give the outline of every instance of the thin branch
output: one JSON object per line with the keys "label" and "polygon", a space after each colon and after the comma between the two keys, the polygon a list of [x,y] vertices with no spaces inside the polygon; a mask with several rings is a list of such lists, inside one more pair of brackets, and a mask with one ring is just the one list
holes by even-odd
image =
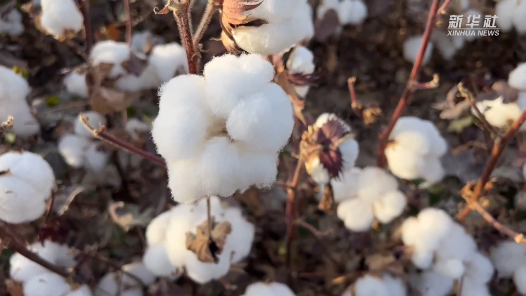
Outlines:
{"label": "thin branch", "polygon": [[485,129],[489,131],[494,137],[499,137],[499,133],[495,130],[495,128],[488,123],[487,120],[483,114],[478,108],[472,93],[466,88],[464,87],[462,83],[459,83],[457,87],[461,95],[466,98],[475,112],[477,116],[481,121]]}
{"label": "thin branch", "polygon": [[85,114],[80,114],[79,119],[84,125],[86,129],[90,131],[94,137],[98,138],[111,144],[130,153],[135,154],[166,167],[166,164],[162,158],[152,154],[148,152],[138,148],[129,143],[125,142],[110,135],[106,133],[106,126],[101,126],[99,130],[97,130],[90,126],[88,122],[88,118]]}
{"label": "thin branch", "polygon": [[125,40],[128,46],[132,45],[131,44],[132,34],[132,23],[130,5],[129,0],[123,0],[126,14],[126,31]]}
{"label": "thin branch", "polygon": [[93,44],[93,34],[91,26],[91,21],[89,11],[89,1],[87,0],[80,0],[80,8],[82,15],[83,13],[84,24],[85,46],[85,50],[86,54],[90,54],[89,53]]}
{"label": "thin branch", "polygon": [[218,9],[213,0],[209,0],[199,24],[193,36],[193,44],[195,48],[198,48],[199,44],[201,41],[211,21],[214,14]]}
{"label": "thin branch", "polygon": [[398,119],[401,115],[414,89],[414,85],[417,80],[417,77],[420,70],[424,55],[426,51],[428,43],[436,22],[437,12],[439,0],[433,0],[430,10],[425,30],[420,48],[411,72],[409,80],[398,104],[385,131],[380,135],[379,146],[377,154],[377,167],[384,167],[386,163],[386,160],[384,152],[390,135]]}
{"label": "thin branch", "polygon": [[350,95],[351,101],[351,106],[354,112],[359,118],[363,118],[363,106],[357,99],[355,90],[354,86],[356,79],[356,77],[352,77],[348,79],[348,87]]}
{"label": "thin branch", "polygon": [[445,14],[448,7],[451,1],[452,0],[445,0],[445,1],[440,7],[438,11],[439,14]]}
{"label": "thin branch", "polygon": [[440,78],[438,74],[434,74],[432,80],[428,82],[423,83],[416,81],[414,81],[412,86],[413,90],[421,90],[432,89],[437,88],[439,84]]}
{"label": "thin branch", "polygon": [[286,205],[287,236],[286,237],[286,264],[289,269],[291,265],[291,255],[292,243],[294,238],[295,228],[295,223],[297,216],[297,208],[296,189],[298,185],[304,166],[304,161],[302,156],[296,163],[296,167],[293,174],[289,177],[289,184],[287,190],[287,195],[288,197]]}
{"label": "thin branch", "polygon": [[474,210],[478,212],[487,222],[500,232],[513,239],[518,243],[522,244],[526,244],[526,240],[523,234],[514,231],[503,225],[499,222],[490,214],[486,210],[479,202],[471,202],[470,204],[468,200],[469,208]]}
{"label": "thin branch", "polygon": [[[480,198],[484,188],[490,177],[495,167],[500,156],[509,142],[515,135],[526,119],[526,111],[524,111],[519,118],[514,122],[512,126],[502,138],[502,139],[496,137],[493,149],[491,155],[481,176],[474,189],[470,199],[473,203],[477,202]],[[471,207],[467,206],[458,214],[457,219],[461,222],[468,216],[471,211]]]}

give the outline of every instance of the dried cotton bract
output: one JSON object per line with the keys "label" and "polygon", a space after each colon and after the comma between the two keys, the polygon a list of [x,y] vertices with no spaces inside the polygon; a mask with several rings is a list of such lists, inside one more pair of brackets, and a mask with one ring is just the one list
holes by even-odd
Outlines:
{"label": "dried cotton bract", "polygon": [[40,131],[40,126],[31,113],[30,108],[26,100],[27,95],[30,93],[30,87],[25,79],[17,74],[12,70],[0,65],[0,121],[5,121],[10,115],[14,117],[13,126],[13,131],[16,135],[24,137],[33,135]]}
{"label": "dried cotton bract", "polygon": [[243,295],[244,296],[295,296],[295,294],[289,287],[284,284],[276,282],[267,283],[261,282],[258,282],[248,285]]}
{"label": "dried cotton bract", "polygon": [[402,179],[412,180],[419,179],[424,179],[425,183],[421,186],[425,187],[435,183],[441,181],[444,176],[444,170],[439,159],[447,152],[447,143],[433,124],[429,121],[420,119],[416,117],[401,117],[397,122],[389,137],[390,142],[385,150],[385,153],[390,171],[396,176]]}
{"label": "dried cotton bract", "polygon": [[12,36],[18,36],[24,32],[24,26],[22,22],[22,15],[16,9],[12,9],[10,12],[4,15],[0,15],[0,36],[6,34]]}
{"label": "dried cotton bract", "polygon": [[[420,276],[415,276],[414,287],[433,285],[432,281],[442,281],[435,289],[441,289],[441,286],[453,286],[453,281],[462,278],[467,284],[464,288],[467,294],[461,295],[474,295],[479,293],[483,295],[490,295],[486,284],[490,281],[494,272],[493,266],[488,258],[480,253],[474,240],[459,223],[454,222],[452,218],[443,211],[435,208],[428,208],[421,211],[417,217],[411,217],[405,220],[401,228],[403,244],[412,247],[412,262],[417,267],[428,271]],[[447,296],[450,291],[442,291],[445,293],[430,294],[428,295]],[[473,291],[479,291],[474,294]]]}
{"label": "dried cotton bract", "polygon": [[334,194],[334,200],[339,203],[337,209],[337,215],[344,223],[347,228],[353,231],[360,232],[369,230],[374,222],[375,218],[383,223],[388,223],[400,215],[403,211],[406,205],[406,198],[404,194],[398,190],[398,184],[395,178],[382,169],[374,167],[367,167],[363,169],[355,168],[345,171],[341,177],[331,181]]}
{"label": "dried cotton bract", "polygon": [[[413,36],[408,38],[404,41],[403,48],[403,53],[404,57],[408,62],[415,63],[416,60],[423,41],[423,35],[419,35],[417,36]],[[433,44],[428,42],[424,55],[422,59],[422,66],[428,63],[431,57],[433,48]]]}
{"label": "dried cotton bract", "polygon": [[44,214],[46,208],[47,200],[51,195],[54,187],[55,178],[51,166],[39,155],[29,152],[9,152],[0,156],[0,220],[14,224],[30,222],[35,220]]}
{"label": "dried cotton bract", "polygon": [[369,296],[373,295],[378,296],[403,296],[407,295],[406,287],[403,282],[400,278],[395,278],[388,274],[384,274],[380,277],[376,277],[371,275],[367,275],[363,276],[356,280],[356,282],[345,291],[341,296]]}
{"label": "dried cotton bract", "polygon": [[526,295],[526,245],[517,243],[513,241],[503,241],[491,250],[491,259],[497,272],[499,278],[512,278],[517,288],[518,292],[522,295]]}
{"label": "dried cotton bract", "polygon": [[[249,254],[254,236],[255,230],[254,225],[245,220],[241,212],[240,208],[223,205],[218,197],[214,196],[210,199],[211,213],[217,223],[226,223],[230,225],[231,232],[223,240],[221,253],[217,255],[218,263],[211,263],[201,262],[195,252],[189,250],[191,243],[196,241],[195,236],[198,228],[207,223],[207,215],[206,200],[204,199],[193,205],[180,204],[168,211],[161,214],[152,220],[146,230],[146,236],[148,247],[143,258],[144,265],[156,275],[174,279],[180,276],[184,269],[189,277],[194,281],[201,284],[223,277],[229,271],[231,263],[238,263]],[[215,236],[215,227],[211,235]],[[197,235],[197,240],[202,238]]]}
{"label": "dried cotton bract", "polygon": [[287,142],[293,127],[293,113],[291,103],[283,90],[272,81],[274,73],[272,65],[258,55],[226,55],[212,59],[204,68],[204,77],[193,75],[178,76],[162,86],[160,90],[159,114],[153,123],[152,135],[158,151],[168,165],[169,185],[174,199],[179,202],[190,203],[207,196],[216,195],[228,197],[238,190],[242,192],[254,184],[261,188],[270,186],[275,180],[278,153]]}
{"label": "dried cotton bract", "polygon": [[324,0],[318,7],[316,13],[317,17],[319,20],[323,19],[327,11],[332,9],[337,13],[339,21],[341,25],[349,25],[347,24],[357,25],[362,24],[368,14],[366,4],[361,0]]}
{"label": "dried cotton bract", "polygon": [[50,34],[57,38],[73,36],[83,28],[83,16],[76,5],[75,0],[41,0],[42,14],[40,20],[40,25]]}

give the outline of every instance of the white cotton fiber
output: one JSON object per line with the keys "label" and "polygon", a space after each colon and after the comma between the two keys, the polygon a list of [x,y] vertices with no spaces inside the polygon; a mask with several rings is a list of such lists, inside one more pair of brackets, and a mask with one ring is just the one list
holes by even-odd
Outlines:
{"label": "white cotton fiber", "polygon": [[498,277],[503,278],[509,278],[513,276],[514,272],[526,264],[526,245],[522,244],[518,244],[513,241],[505,241],[500,243],[492,249],[490,254],[490,258],[497,272]]}
{"label": "white cotton fiber", "polygon": [[89,140],[83,137],[71,134],[67,134],[60,138],[58,145],[59,152],[62,156],[67,164],[75,168],[80,168],[84,166],[85,162],[85,152],[90,144]]}
{"label": "white cotton fiber", "polygon": [[22,16],[18,10],[14,9],[11,10],[11,11],[6,14],[3,18],[0,18],[0,35],[5,34],[7,34],[11,36],[18,36],[23,33],[24,29],[24,26],[22,22]]}
{"label": "white cotton fiber", "polygon": [[67,30],[76,33],[83,29],[83,17],[74,0],[43,0],[41,5],[42,9],[42,13],[40,21],[42,26],[47,32],[56,37],[60,37],[65,35]]}
{"label": "white cotton fiber", "polygon": [[97,42],[92,49],[90,53],[90,58],[93,65],[96,66],[102,63],[106,63],[114,65],[109,75],[109,78],[116,78],[120,75],[126,75],[125,71],[121,64],[121,63],[130,59],[131,51],[127,44],[123,42],[118,42],[110,40],[105,41]]}
{"label": "white cotton fiber", "polygon": [[188,65],[186,57],[186,52],[180,44],[176,43],[167,43],[169,44],[158,45],[154,47],[149,57],[149,62],[151,66],[155,69],[155,72],[160,82],[163,83],[168,81],[173,78],[178,70],[187,73],[188,71]]}
{"label": "white cotton fiber", "polygon": [[25,296],[39,296],[43,295],[48,296],[62,296],[69,292],[71,288],[64,278],[54,273],[50,272],[35,276],[28,281],[24,283],[23,287],[23,291]]}
{"label": "white cotton fiber", "polygon": [[341,24],[345,25],[349,24],[356,25],[362,24],[367,16],[367,7],[362,0],[342,0],[339,5],[337,12]]}
{"label": "white cotton fiber", "polygon": [[82,98],[87,98],[88,96],[88,89],[86,81],[86,74],[80,74],[73,71],[65,76],[64,81],[63,81],[67,91],[72,94],[76,95]]}
{"label": "white cotton fiber", "polygon": [[146,250],[142,259],[145,266],[151,273],[157,276],[175,278],[179,273],[178,267],[173,266],[170,261],[167,253],[164,244],[158,244],[154,245],[150,245]]}
{"label": "white cotton fiber", "polygon": [[[408,62],[415,63],[416,60],[423,41],[423,35],[419,35],[417,36],[413,36],[408,38],[404,41],[403,48],[403,53],[404,57]],[[428,63],[431,57],[433,48],[433,44],[428,42],[422,61],[422,66]]]}
{"label": "white cotton fiber", "polygon": [[517,65],[517,66],[514,70],[509,73],[508,78],[508,83],[510,86],[520,90],[525,91],[526,89],[526,63],[521,63]]}
{"label": "white cotton fiber", "polygon": [[374,215],[370,204],[366,202],[359,198],[355,198],[340,203],[337,208],[337,215],[344,223],[346,227],[352,231],[361,232],[369,230],[374,220]]}

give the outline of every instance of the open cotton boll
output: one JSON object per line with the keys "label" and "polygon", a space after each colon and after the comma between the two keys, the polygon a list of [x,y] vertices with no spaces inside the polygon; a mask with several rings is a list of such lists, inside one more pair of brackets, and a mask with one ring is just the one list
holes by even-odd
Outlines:
{"label": "open cotton boll", "polygon": [[41,26],[49,33],[57,37],[65,35],[68,30],[76,33],[83,29],[83,16],[76,5],[75,1],[71,0],[46,0],[42,7]]}
{"label": "open cotton boll", "polygon": [[164,244],[157,244],[155,245],[150,245],[145,252],[142,260],[146,268],[153,274],[157,276],[164,277],[168,277],[171,279],[175,279],[180,274],[178,268],[172,265],[170,261],[167,253]]}
{"label": "open cotton boll", "polygon": [[154,245],[160,243],[164,241],[166,236],[166,231],[171,220],[172,215],[172,211],[167,211],[162,213],[150,221],[152,222],[147,226],[145,236],[147,241],[149,245]]}
{"label": "open cotton boll", "polygon": [[158,87],[161,82],[157,77],[155,68],[151,65],[147,65],[145,69],[141,73],[139,76],[131,75],[126,75],[118,79],[115,84],[116,88],[122,91],[137,92],[145,89],[149,89]]}
{"label": "open cotton boll", "polygon": [[[495,127],[504,129],[509,127],[514,121],[520,117],[521,110],[518,104],[512,102],[507,104],[503,102],[503,96],[493,100],[487,100],[481,101],[476,103],[477,108],[484,116],[488,122],[490,124]],[[473,109],[471,111],[476,117],[476,111]]]}
{"label": "open cotton boll", "polygon": [[353,231],[358,232],[363,232],[369,230],[374,220],[374,215],[370,203],[368,203],[359,198],[354,198],[340,203],[337,208],[337,215],[344,223],[347,228]]}
{"label": "open cotton boll", "polygon": [[423,173],[426,169],[426,163],[423,157],[419,157],[415,155],[415,152],[408,149],[400,145],[395,144],[393,145],[389,145],[385,150],[385,155],[388,162],[389,169],[392,174],[402,179],[409,180],[414,180],[422,177]]}
{"label": "open cotton boll", "polygon": [[[408,62],[415,63],[417,56],[422,44],[423,39],[423,35],[409,37],[404,41],[403,48],[403,53],[404,57]],[[433,44],[428,42],[422,61],[422,66],[428,63],[431,57],[432,52],[433,48]]]}
{"label": "open cotton boll", "polygon": [[39,192],[38,199],[43,200],[48,199],[55,184],[55,178],[53,170],[47,161],[39,155],[31,152],[25,151],[21,152],[13,151],[12,152],[8,152],[0,156],[0,172],[9,172],[1,176],[0,179],[5,176],[11,176],[19,179],[25,182]]}
{"label": "open cotton boll", "polygon": [[355,292],[355,296],[366,296],[370,295],[383,296],[390,296],[391,294],[388,288],[384,283],[382,279],[370,275],[366,275],[361,277],[355,282],[354,286]]}
{"label": "open cotton boll", "polygon": [[240,208],[230,208],[225,211],[225,220],[230,222],[232,224],[233,232],[229,236],[230,244],[232,247],[233,254],[232,257],[232,263],[239,263],[243,259],[248,256],[251,250],[254,237],[255,233],[255,229],[254,225],[246,220],[243,216]]}
{"label": "open cotton boll", "polygon": [[517,0],[503,0],[497,2],[495,6],[495,13],[497,17],[496,22],[497,26],[504,32],[510,31],[514,26],[513,21],[513,17],[515,13],[517,4]]}
{"label": "open cotton boll", "polygon": [[73,71],[65,76],[64,81],[63,81],[67,91],[72,94],[76,95],[82,98],[87,98],[88,96],[88,89],[86,81],[86,75],[84,74],[80,74]]}
{"label": "open cotton boll", "polygon": [[521,63],[517,65],[517,67],[508,74],[508,84],[512,87],[521,90],[526,90],[526,61],[525,63]]}
{"label": "open cotton boll", "polygon": [[469,262],[472,258],[472,257],[476,252],[477,248],[476,244],[474,240],[465,230],[462,226],[456,223],[453,223],[450,228],[445,238],[440,242],[436,251],[437,258],[454,259],[464,262]]}
{"label": "open cotton boll", "polygon": [[19,102],[14,104],[0,104],[0,108],[6,108],[1,110],[0,111],[0,117],[7,119],[9,115],[14,118],[12,131],[18,136],[22,137],[26,137],[31,136],[37,134],[40,130],[40,126],[34,116],[32,115],[28,105],[24,102],[24,103]]}
{"label": "open cotton boll", "polygon": [[365,167],[361,172],[359,182],[359,188],[357,193],[360,198],[371,203],[375,201],[380,199],[383,195],[393,191],[397,190],[398,186],[397,180],[391,175],[384,170],[380,168],[374,167]]}
{"label": "open cotton boll", "polygon": [[340,2],[337,12],[340,23],[344,25],[348,24],[357,25],[362,24],[367,16],[367,7],[363,1],[359,0],[344,0]]}
{"label": "open cotton boll", "polygon": [[[120,281],[120,275],[113,272],[105,274],[98,283],[93,292],[93,296],[144,296],[142,288],[141,284],[134,284],[133,286],[125,285]],[[120,288],[119,283],[121,283]]]}
{"label": "open cotton boll", "polygon": [[508,278],[512,277],[514,272],[520,268],[521,266],[526,265],[526,245],[522,244],[518,244],[513,241],[505,241],[500,243],[490,251],[490,258],[500,278]]}
{"label": "open cotton boll", "polygon": [[522,265],[514,272],[513,276],[513,280],[517,288],[517,291],[522,295],[526,295],[526,265]]}
{"label": "open cotton boll", "polygon": [[125,69],[121,66],[122,62],[129,60],[131,53],[131,51],[127,44],[123,42],[118,42],[110,40],[102,41],[96,43],[92,49],[90,54],[90,58],[94,67],[102,63],[108,63],[114,65],[109,75],[109,78],[115,78],[120,75],[125,75],[126,73]]}
{"label": "open cotton boll", "polygon": [[465,272],[465,268],[462,262],[462,261],[454,259],[446,259],[440,260],[440,259],[434,263],[433,266],[433,271],[443,276],[448,277],[455,279],[459,279],[464,273]]}
{"label": "open cotton boll", "polygon": [[460,289],[459,296],[469,296],[473,295],[482,296],[492,296],[486,284],[477,282],[472,279],[468,277],[467,277],[462,280],[462,284]]}
{"label": "open cotton boll", "polygon": [[188,65],[186,57],[186,52],[184,48],[180,44],[176,43],[170,43],[166,44],[160,45],[155,46],[150,54],[149,58],[149,62],[154,69],[157,76],[160,82],[163,83],[168,81],[174,77],[177,71],[184,70],[185,73],[188,73]]}
{"label": "open cotton boll", "polygon": [[401,215],[407,203],[405,195],[401,192],[397,190],[388,193],[382,196],[380,200],[373,202],[373,211],[376,218],[381,222],[385,224],[391,222],[395,218]]}
{"label": "open cotton boll", "polygon": [[87,139],[78,135],[66,134],[59,140],[58,147],[59,152],[62,156],[67,164],[75,168],[80,168],[84,166],[85,162],[85,152],[90,144],[90,141]]}
{"label": "open cotton boll", "polygon": [[13,9],[2,18],[0,18],[0,35],[3,34],[7,34],[11,36],[18,36],[23,33],[24,29],[24,26],[22,22],[22,17],[20,13],[17,9]]}
{"label": "open cotton boll", "polygon": [[244,296],[295,296],[294,292],[290,288],[284,284],[276,282],[267,283],[261,282],[256,282],[248,285],[243,295]]}
{"label": "open cotton boll", "polygon": [[354,198],[358,192],[361,169],[359,168],[350,168],[352,169],[345,170],[339,178],[331,180],[331,183],[333,191],[334,201],[338,203],[348,199]]}
{"label": "open cotton boll", "polygon": [[[123,284],[126,284],[131,286],[138,284],[136,278],[140,280],[142,285],[147,286],[152,285],[155,281],[155,275],[150,272],[142,262],[135,262],[124,265],[121,269],[125,272],[122,279]],[[135,276],[134,278],[127,274]]]}
{"label": "open cotton boll", "polygon": [[64,295],[65,296],[91,296],[93,295],[90,288],[86,285],[83,285],[74,290],[72,290]]}
{"label": "open cotton boll", "polygon": [[[87,121],[90,126],[97,130],[103,125],[106,125],[107,122],[105,117],[101,114],[97,112],[93,111],[88,111],[83,113],[88,119]],[[80,114],[79,117],[75,120],[74,125],[74,132],[76,135],[84,137],[89,139],[93,139],[95,138],[92,134],[84,125],[80,120]]]}
{"label": "open cotton boll", "polygon": [[98,146],[100,145],[99,141],[90,143],[85,152],[85,168],[96,174],[101,173],[107,164],[111,156],[108,152],[100,150]]}
{"label": "open cotton boll", "polygon": [[494,273],[494,268],[489,258],[485,256],[479,252],[476,252],[473,256],[471,260],[467,265],[466,272],[466,276],[475,281],[484,284],[490,281]]}
{"label": "open cotton boll", "polygon": [[48,296],[62,296],[69,292],[70,292],[71,288],[64,278],[52,272],[38,275],[32,278],[23,284],[23,291],[25,296],[39,296],[43,295]]}
{"label": "open cotton boll", "polygon": [[[314,57],[313,53],[307,48],[303,46],[297,46],[293,51],[290,56],[287,63],[287,69],[290,73],[297,74],[311,74],[315,71]],[[310,86],[295,86],[296,93],[300,96],[304,98],[307,94]]]}
{"label": "open cotton boll", "polygon": [[424,296],[445,296],[449,294],[452,289],[454,284],[454,279],[442,276],[439,274],[432,271],[426,271],[419,274],[414,274],[410,275],[410,285]]}
{"label": "open cotton boll", "polygon": [[240,185],[239,191],[244,192],[253,185],[261,189],[265,189],[270,188],[275,181],[278,172],[277,167],[278,159],[278,155],[272,155],[257,153],[242,152],[240,156],[240,161],[242,164],[241,168]]}

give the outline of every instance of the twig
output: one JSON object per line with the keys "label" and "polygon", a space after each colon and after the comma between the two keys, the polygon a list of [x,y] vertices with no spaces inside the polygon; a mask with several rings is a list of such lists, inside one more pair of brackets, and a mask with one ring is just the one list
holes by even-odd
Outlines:
{"label": "twig", "polygon": [[296,203],[296,189],[303,170],[304,164],[303,157],[299,157],[301,158],[297,162],[296,167],[293,174],[289,179],[289,184],[287,190],[287,195],[288,197],[286,205],[287,228],[286,245],[286,264],[289,269],[291,265],[291,249],[295,231],[295,223],[297,215]]}
{"label": "twig", "polygon": [[472,209],[476,211],[491,225],[500,232],[512,238],[518,243],[522,244],[526,244],[526,240],[523,234],[514,231],[503,225],[499,222],[490,214],[486,210],[480,203],[475,201],[470,203],[468,200],[469,205],[469,209]]}
{"label": "twig", "polygon": [[[518,119],[514,123],[512,126],[502,138],[502,139],[496,137],[493,149],[491,155],[481,176],[475,187],[471,196],[469,204],[470,202],[475,203],[479,200],[483,190],[491,175],[495,167],[500,156],[509,142],[514,136],[522,125],[526,119],[526,111],[524,111]],[[461,222],[468,216],[471,211],[470,206],[467,206],[458,214],[457,219]]]}
{"label": "twig", "polygon": [[428,82],[423,83],[416,81],[413,82],[412,86],[413,90],[418,90],[433,89],[438,87],[440,79],[438,74],[434,74],[432,80]]}
{"label": "twig", "polygon": [[204,12],[197,29],[196,30],[193,36],[193,44],[195,48],[198,48],[199,44],[203,37],[205,32],[209,25],[215,12],[218,8],[215,4],[213,0],[209,0],[207,4]]}
{"label": "twig", "polygon": [[125,40],[128,46],[132,45],[131,44],[132,34],[132,23],[130,5],[129,0],[123,0],[124,4],[125,11],[126,15],[126,31]]}
{"label": "twig", "polygon": [[451,1],[452,0],[445,0],[445,1],[440,7],[438,11],[439,14],[444,14],[446,12],[447,8],[449,5]]}
{"label": "twig", "polygon": [[354,86],[356,79],[356,77],[352,77],[348,79],[348,87],[350,95],[351,101],[351,106],[354,112],[359,118],[363,118],[363,106],[357,99],[355,90]]}
{"label": "twig", "polygon": [[417,80],[418,73],[419,73],[424,55],[426,51],[429,40],[435,25],[439,0],[433,0],[430,10],[425,30],[420,48],[411,72],[409,80],[398,104],[385,131],[380,135],[379,146],[377,154],[377,167],[385,167],[386,160],[384,152],[390,135],[398,119],[401,115],[414,89],[414,85]]}
{"label": "twig", "polygon": [[162,158],[152,154],[148,152],[138,148],[128,143],[114,137],[106,133],[106,127],[102,125],[98,131],[89,125],[87,116],[83,114],[80,114],[79,119],[84,125],[86,129],[90,131],[94,137],[98,138],[111,144],[130,153],[136,154],[144,158],[159,164],[166,167],[166,164]]}
{"label": "twig", "polygon": [[457,87],[458,87],[459,92],[462,96],[466,98],[475,112],[477,116],[481,121],[485,129],[489,131],[494,137],[499,137],[499,133],[495,130],[495,128],[488,123],[487,120],[483,114],[478,108],[472,93],[466,88],[463,85],[463,83],[459,83]]}
{"label": "twig", "polygon": [[84,19],[84,24],[85,46],[85,50],[86,54],[90,54],[89,53],[93,44],[93,36],[89,11],[89,1],[87,0],[80,0],[80,9]]}

